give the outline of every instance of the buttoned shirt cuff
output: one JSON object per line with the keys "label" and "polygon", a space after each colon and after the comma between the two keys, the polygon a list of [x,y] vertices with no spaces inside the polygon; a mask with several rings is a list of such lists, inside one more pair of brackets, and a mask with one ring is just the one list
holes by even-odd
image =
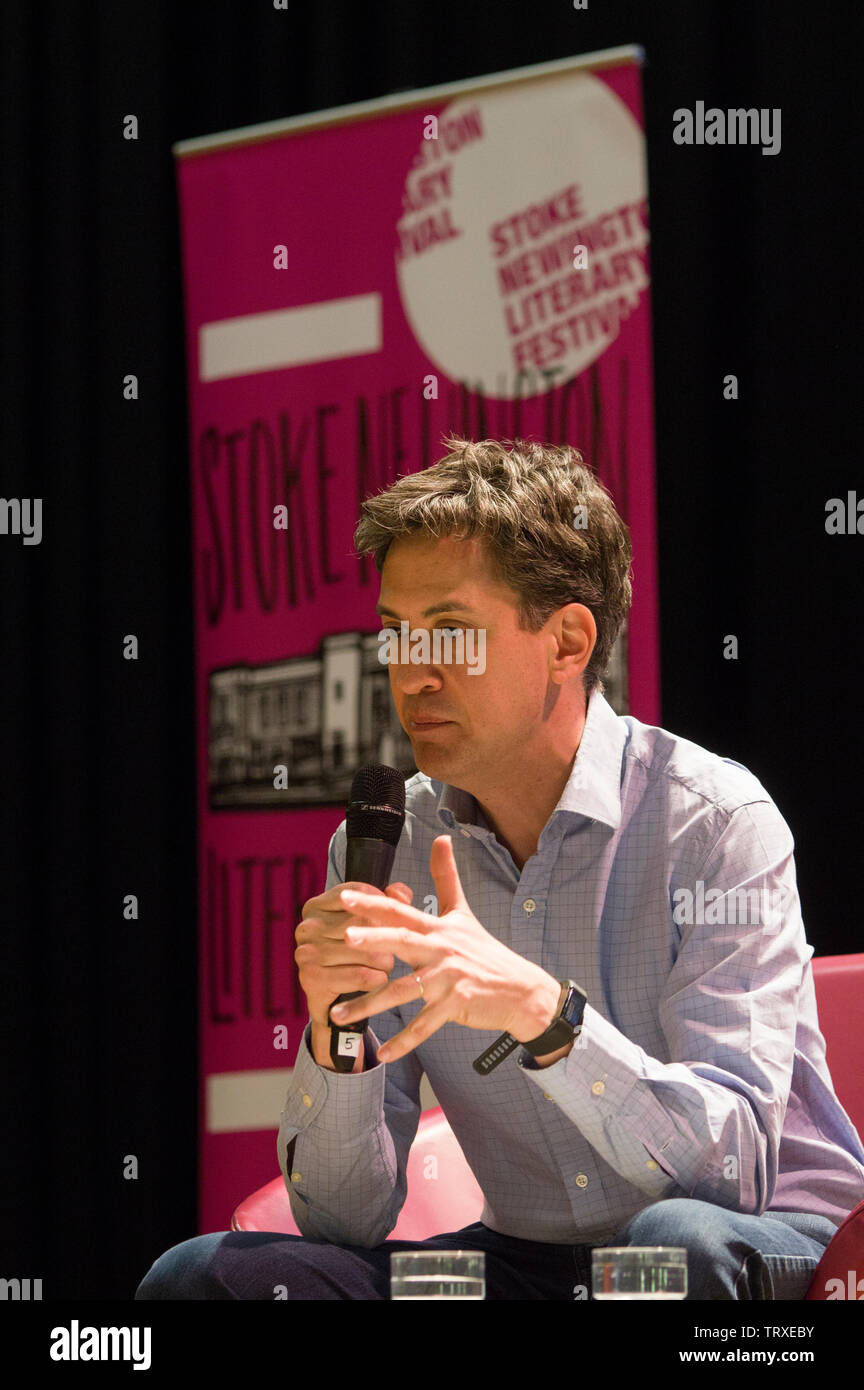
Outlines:
{"label": "buttoned shirt cuff", "polygon": [[305,1129],[319,1117],[346,1131],[346,1138],[353,1131],[365,1133],[376,1123],[383,1110],[386,1067],[377,1061],[377,1052],[381,1044],[371,1028],[365,1029],[365,1071],[358,1073],[338,1073],[318,1065],[311,1051],[311,1023],[306,1027],[300,1043],[282,1115],[283,1127],[289,1131],[288,1139]]}
{"label": "buttoned shirt cuff", "polygon": [[385,1240],[395,1223],[405,1186],[394,1187],[394,1162],[384,1112],[386,1065],[377,1062],[378,1037],[367,1027],[365,1061],[371,1070],[358,1073],[337,1073],[318,1065],[311,1052],[311,1026],[306,1027],[299,1047],[278,1133],[277,1151],[294,1218],[303,1236],[342,1245],[376,1246]]}

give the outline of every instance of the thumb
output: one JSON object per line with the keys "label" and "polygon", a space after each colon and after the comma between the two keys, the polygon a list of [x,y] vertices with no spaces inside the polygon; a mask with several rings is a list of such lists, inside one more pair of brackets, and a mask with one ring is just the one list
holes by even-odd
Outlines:
{"label": "thumb", "polygon": [[430,855],[430,870],[437,889],[438,906],[437,913],[439,917],[456,909],[470,909],[463,892],[457,869],[451,835],[437,836],[433,843]]}

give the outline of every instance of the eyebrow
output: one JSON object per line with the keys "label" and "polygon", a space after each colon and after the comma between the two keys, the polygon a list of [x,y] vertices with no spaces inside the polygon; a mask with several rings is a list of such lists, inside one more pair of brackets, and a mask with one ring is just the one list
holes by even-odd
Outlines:
{"label": "eyebrow", "polygon": [[[452,599],[435,605],[426,609],[422,616],[427,617],[447,612],[463,612],[477,616],[477,610],[457,599]],[[394,617],[400,616],[394,610],[379,602],[376,606],[376,612],[380,616],[388,615]]]}

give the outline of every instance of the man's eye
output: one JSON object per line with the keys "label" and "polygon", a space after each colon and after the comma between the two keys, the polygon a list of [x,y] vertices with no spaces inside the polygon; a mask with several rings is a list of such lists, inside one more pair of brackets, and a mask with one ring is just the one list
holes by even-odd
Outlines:
{"label": "man's eye", "polygon": [[[463,625],[451,625],[438,625],[433,629],[445,634],[455,635],[464,630]],[[382,624],[379,632],[386,633],[391,633],[397,637],[401,635],[400,629],[391,624]]]}

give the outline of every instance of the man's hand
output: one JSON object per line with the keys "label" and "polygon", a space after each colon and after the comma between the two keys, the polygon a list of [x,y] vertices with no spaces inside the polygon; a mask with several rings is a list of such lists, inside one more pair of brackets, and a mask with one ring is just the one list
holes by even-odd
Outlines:
{"label": "man's hand", "polygon": [[484,928],[468,906],[460,883],[450,836],[437,836],[430,854],[430,868],[437,891],[439,916],[424,913],[395,900],[342,888],[338,894],[354,925],[345,929],[345,941],[369,951],[386,951],[410,965],[413,972],[333,1010],[332,1017],[343,1024],[422,998],[426,1004],[413,1021],[377,1052],[380,1061],[394,1060],[408,1053],[449,1020],[473,1028],[508,1032],[522,1043],[541,1035],[552,1022],[560,995],[560,983],[546,971],[507,948]]}
{"label": "man's hand", "polygon": [[[328,1009],[338,995],[384,985],[394,965],[393,955],[385,951],[364,950],[344,941],[345,928],[352,919],[342,906],[339,895],[344,885],[364,890],[369,899],[397,897],[410,904],[413,892],[406,884],[395,882],[384,891],[367,884],[336,885],[303,904],[302,919],[295,932],[296,947],[295,956],[301,986],[306,996],[311,1024],[311,1042],[313,1055],[318,1064],[330,1070],[334,1069],[329,1057],[330,1022]],[[362,1050],[353,1070],[363,1071],[364,1060]]]}

